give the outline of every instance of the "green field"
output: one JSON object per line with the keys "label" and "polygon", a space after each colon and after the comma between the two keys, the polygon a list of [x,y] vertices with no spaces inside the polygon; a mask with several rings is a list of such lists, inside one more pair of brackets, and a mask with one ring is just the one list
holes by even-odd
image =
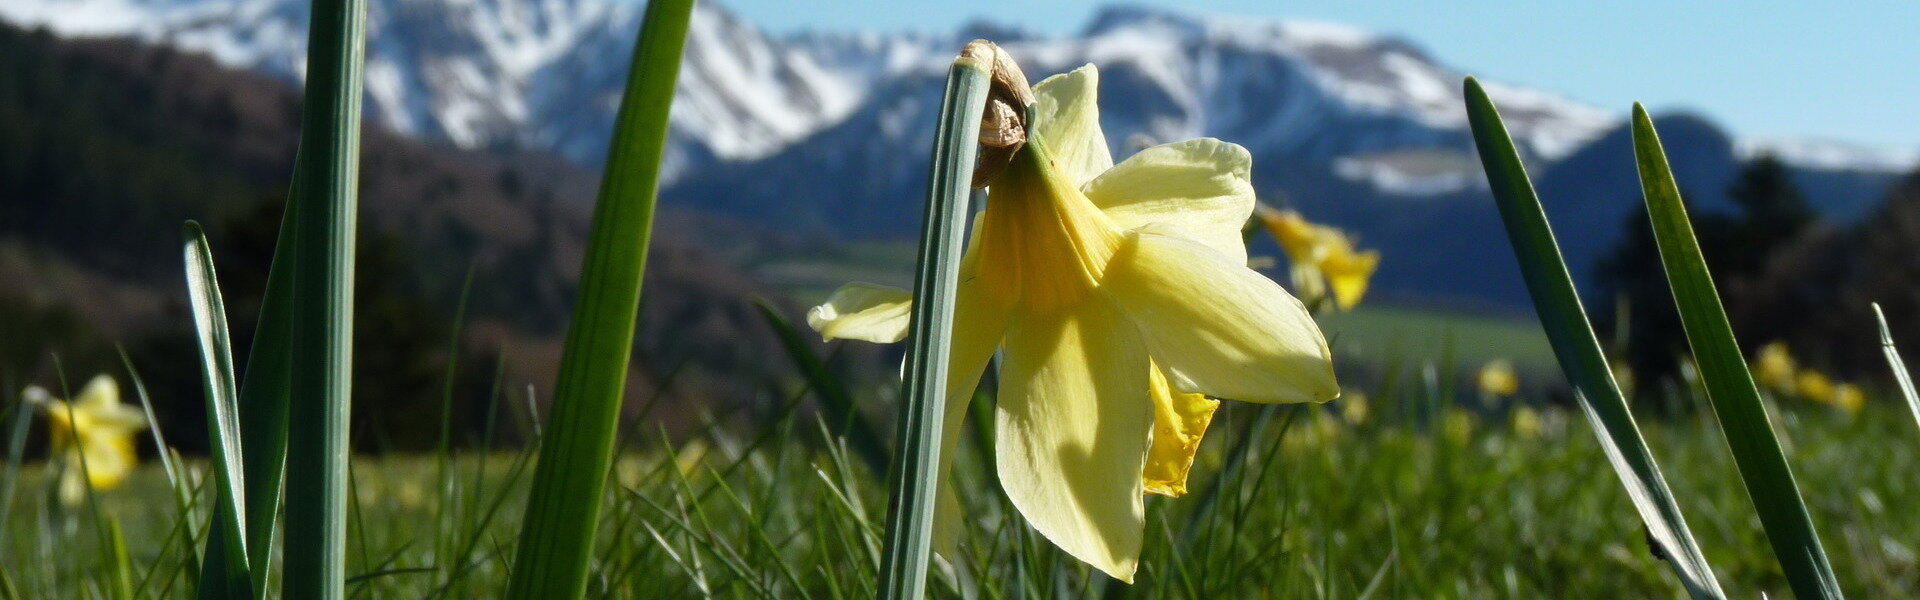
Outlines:
{"label": "green field", "polygon": [[[934,575],[937,597],[1280,598],[1522,598],[1567,597],[1672,598],[1682,595],[1668,568],[1651,554],[1635,514],[1582,419],[1561,409],[1547,409],[1538,435],[1517,434],[1501,412],[1470,413],[1426,423],[1376,399],[1371,422],[1349,425],[1324,409],[1277,407],[1260,426],[1260,407],[1230,402],[1210,434],[1186,498],[1151,498],[1147,548],[1135,587],[1120,587],[1057,552],[1010,513],[985,469],[978,437],[962,445],[959,472],[970,527],[957,557]],[[871,596],[886,492],[863,462],[825,442],[820,421],[802,410],[761,425],[716,426],[679,441],[633,431],[618,464],[594,564],[590,597],[635,598],[864,597]],[[348,536],[350,593],[359,598],[486,597],[503,586],[527,477],[521,453],[500,451],[456,459],[446,500],[440,499],[435,455],[367,457],[356,462]],[[1920,495],[1920,433],[1891,400],[1852,417],[1798,402],[1782,410],[1790,456],[1844,588],[1860,597],[1912,597],[1920,593],[1919,526],[1905,500]],[[85,506],[66,511],[50,500],[39,468],[28,464],[0,539],[0,571],[14,598],[110,598],[123,569],[134,598],[190,597],[192,556],[163,472],[151,461],[125,487],[98,494],[102,512],[125,531],[125,563],[117,562]],[[1647,422],[1647,433],[1712,564],[1733,597],[1790,597],[1715,427],[1705,415]],[[1245,466],[1223,477],[1222,464],[1241,454]],[[205,528],[204,499],[193,522]]]}

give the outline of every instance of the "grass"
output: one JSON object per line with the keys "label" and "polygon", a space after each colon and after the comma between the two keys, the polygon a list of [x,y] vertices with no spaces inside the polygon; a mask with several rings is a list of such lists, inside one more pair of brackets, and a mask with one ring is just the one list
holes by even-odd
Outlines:
{"label": "grass", "polygon": [[1390,356],[1438,356],[1450,350],[1459,364],[1466,367],[1477,367],[1492,359],[1508,359],[1521,371],[1557,375],[1558,369],[1551,347],[1538,322],[1528,317],[1404,306],[1362,304],[1352,312],[1327,314],[1319,317],[1323,330],[1343,361],[1350,358],[1364,362]]}
{"label": "grass", "polygon": [[[1304,407],[1289,419],[1287,409],[1250,448],[1248,469],[1224,487],[1218,521],[1193,521],[1194,498],[1151,500],[1148,544],[1136,597],[1244,597],[1261,588],[1280,598],[1421,598],[1558,597],[1573,589],[1583,597],[1673,597],[1681,591],[1668,568],[1649,554],[1637,518],[1594,441],[1571,413],[1553,412],[1540,438],[1516,436],[1497,414],[1482,415],[1470,434],[1379,422],[1353,428]],[[655,432],[630,436],[614,465],[588,582],[591,597],[631,598],[870,597],[886,491],[844,448],[823,444],[818,421],[796,417],[761,424],[719,427],[667,440]],[[434,597],[454,582],[474,590],[501,590],[527,478],[521,453],[457,458],[452,520],[436,519],[431,454],[357,459],[348,562],[349,598]],[[1883,397],[1853,419],[1813,406],[1791,403],[1782,414],[1810,508],[1822,526],[1843,589],[1875,597],[1920,596],[1920,522],[1910,518],[1902,499],[1920,494],[1920,461],[1898,398]],[[1772,557],[1710,416],[1644,423],[1649,442],[1660,449],[1679,499],[1730,597],[1789,597],[1787,583]],[[991,486],[979,450],[963,442],[957,467],[972,519],[959,565],[934,571],[932,597],[1014,598],[1077,597],[1102,590],[1101,579],[1047,546],[1010,513]],[[42,493],[26,493],[0,535],[0,566],[24,598],[81,597],[112,582],[110,555],[80,516],[61,519]],[[124,487],[98,495],[104,510],[124,527],[138,597],[179,597],[191,544],[182,544],[172,503],[152,501],[172,494],[159,464],[151,461]],[[1195,489],[1206,487],[1258,407],[1232,405],[1206,443]],[[436,529],[458,541],[478,540],[459,556],[438,556],[428,543]],[[20,489],[45,490],[44,472],[30,462]],[[206,462],[188,459],[181,469],[205,476]]]}

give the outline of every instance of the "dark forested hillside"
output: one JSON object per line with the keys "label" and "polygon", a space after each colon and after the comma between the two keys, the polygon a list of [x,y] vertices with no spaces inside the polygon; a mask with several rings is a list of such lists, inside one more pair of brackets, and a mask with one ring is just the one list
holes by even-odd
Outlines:
{"label": "dark forested hillside", "polygon": [[[0,282],[0,383],[15,391],[27,381],[50,381],[56,353],[70,378],[119,369],[113,345],[126,345],[184,443],[200,439],[199,392],[183,306],[178,239],[181,221],[197,218],[208,227],[236,335],[244,353],[277,228],[298,131],[298,92],[276,79],[222,68],[204,57],[122,40],[64,41],[39,31],[0,27]],[[525,382],[546,389],[570,304],[595,179],[586,170],[541,155],[490,155],[434,146],[370,128],[363,141],[356,396],[369,444],[419,445],[437,413],[455,302],[470,266],[475,279],[461,366],[463,400],[482,400],[496,355],[503,356],[510,383]],[[659,373],[678,372],[672,386],[683,393],[744,397],[745,373],[784,361],[750,305],[752,297],[774,295],[719,258],[696,236],[721,226],[700,215],[671,211],[660,216],[638,351],[635,394],[649,394]]]}

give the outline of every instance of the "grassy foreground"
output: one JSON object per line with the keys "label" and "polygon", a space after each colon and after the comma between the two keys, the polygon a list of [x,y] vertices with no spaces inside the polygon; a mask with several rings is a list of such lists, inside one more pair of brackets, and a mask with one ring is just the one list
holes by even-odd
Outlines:
{"label": "grassy foreground", "polygon": [[[974,437],[962,446],[958,471],[972,520],[959,556],[935,571],[930,586],[935,597],[1406,598],[1563,597],[1675,597],[1672,572],[1648,552],[1639,521],[1578,415],[1546,410],[1537,434],[1513,426],[1504,413],[1443,409],[1431,422],[1376,396],[1370,422],[1355,426],[1336,417],[1339,408],[1275,408],[1260,428],[1261,407],[1230,405],[1209,437],[1186,498],[1149,498],[1149,536],[1138,586],[1114,586],[1036,537],[999,497]],[[869,597],[878,561],[886,490],[860,460],[826,440],[820,420],[797,410],[753,425],[717,426],[669,444],[656,434],[633,432],[616,462],[588,587],[593,598]],[[434,455],[367,458],[354,462],[347,542],[350,598],[483,597],[504,584],[529,472],[524,454],[457,456],[452,489],[440,507]],[[1899,405],[1877,402],[1854,418],[1795,403],[1781,412],[1789,452],[1844,589],[1877,597],[1920,596],[1919,522],[1905,517],[1909,498],[1920,496],[1920,463]],[[173,495],[158,465],[150,463],[122,488],[100,494],[103,511],[125,531],[127,561],[117,562],[85,509],[64,512],[48,497],[44,474],[29,465],[0,540],[0,568],[16,597],[108,597],[123,567],[138,597],[184,597],[195,577]],[[1718,575],[1734,597],[1789,596],[1710,416],[1648,421],[1647,432]],[[1219,475],[1228,455],[1244,448],[1245,464],[1236,477]],[[1401,406],[1428,405],[1420,393],[1407,392]],[[208,499],[191,507],[204,528]]]}

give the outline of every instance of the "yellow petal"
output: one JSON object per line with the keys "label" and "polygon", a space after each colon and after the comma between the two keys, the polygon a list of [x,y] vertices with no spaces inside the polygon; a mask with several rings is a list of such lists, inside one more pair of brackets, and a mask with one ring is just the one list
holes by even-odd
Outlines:
{"label": "yellow petal", "polygon": [[1308,222],[1297,212],[1289,210],[1279,210],[1262,206],[1257,212],[1263,226],[1287,254],[1289,261],[1295,268],[1317,268],[1324,249],[1324,228]]}
{"label": "yellow petal", "polygon": [[1034,137],[1043,140],[1061,174],[1075,187],[1083,185],[1114,166],[1110,151],[1100,125],[1097,103],[1098,70],[1090,64],[1070,72],[1049,77],[1035,86],[1035,108]]}
{"label": "yellow petal", "polygon": [[137,462],[134,446],[131,438],[124,436],[106,436],[102,437],[87,438],[80,448],[85,457],[88,480],[94,489],[103,490],[114,488],[122,482],[132,471]]}
{"label": "yellow petal", "polygon": [[1144,533],[1143,475],[1154,411],[1148,394],[1150,361],[1125,318],[1108,303],[1093,300],[1059,313],[1017,313],[1008,329],[996,419],[997,469],[1009,499],[1040,533],[1069,554],[1122,581],[1132,581]]}
{"label": "yellow petal", "polygon": [[1371,277],[1377,267],[1379,258],[1378,252],[1370,251],[1357,253],[1349,251],[1332,253],[1321,264],[1321,269],[1331,289],[1333,297],[1338,308],[1343,311],[1350,310],[1364,297]]}
{"label": "yellow petal", "polygon": [[873,284],[856,282],[848,284],[835,291],[825,303],[810,309],[807,315],[807,323],[826,339],[850,339],[881,343],[898,342],[906,336],[909,328],[912,296],[907,290]]}
{"label": "yellow petal", "polygon": [[1174,391],[1157,366],[1150,370],[1150,392],[1154,407],[1153,435],[1143,479],[1146,491],[1171,497],[1179,497],[1187,492],[1186,483],[1191,466],[1206,429],[1219,403],[1200,394],[1185,394]]}
{"label": "yellow petal", "polygon": [[70,447],[74,438],[76,418],[81,415],[67,403],[57,400],[46,400],[42,407],[48,421],[49,439],[54,449],[59,450]]}
{"label": "yellow petal", "polygon": [[1172,224],[1239,263],[1247,260],[1242,230],[1255,204],[1255,194],[1250,181],[1251,156],[1242,146],[1207,138],[1155,146],[1133,155],[1086,184],[1083,190],[1088,199],[1101,208],[1121,229],[1131,229],[1155,222]]}
{"label": "yellow petal", "polygon": [[[953,551],[962,528],[960,521],[962,514],[951,477],[951,468],[969,404],[985,369],[1002,340],[1013,301],[1005,272],[992,273],[962,282],[957,290],[952,340],[950,346],[947,385],[938,478],[939,482],[933,535],[934,549],[951,558],[956,558]],[[988,426],[984,423],[975,423],[976,428]]]}
{"label": "yellow petal", "polygon": [[74,400],[76,410],[85,411],[107,410],[120,404],[120,396],[117,382],[111,377],[104,375],[96,375],[82,389],[79,394]]}
{"label": "yellow petal", "polygon": [[1130,232],[1108,266],[1100,289],[1136,324],[1155,362],[1160,365],[1177,391],[1252,402],[1326,402],[1340,395],[1332,370],[1331,353],[1319,329],[1302,304],[1274,282],[1206,246],[1161,226],[1150,226]]}

